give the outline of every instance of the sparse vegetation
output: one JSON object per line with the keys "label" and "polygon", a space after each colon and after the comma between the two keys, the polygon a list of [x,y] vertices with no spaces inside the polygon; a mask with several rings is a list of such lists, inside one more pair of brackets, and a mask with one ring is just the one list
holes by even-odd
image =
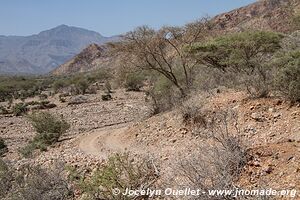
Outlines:
{"label": "sparse vegetation", "polygon": [[273,79],[272,68],[268,65],[271,60],[274,53],[280,49],[280,42],[283,36],[278,33],[258,31],[256,32],[246,32],[230,34],[226,36],[219,37],[204,44],[195,44],[189,51],[195,54],[195,58],[201,63],[210,67],[220,70],[224,73],[232,73],[232,78],[237,86],[246,86],[246,90],[252,95],[256,97],[265,97],[269,95],[271,84]]}
{"label": "sparse vegetation", "polygon": [[69,89],[71,93],[75,95],[89,93],[96,93],[93,91],[91,91],[89,87],[94,83],[107,81],[113,77],[107,72],[102,70],[97,70],[90,73],[85,73],[75,74],[64,77],[58,77],[58,78],[52,85],[54,92],[59,93],[57,92],[62,92],[63,90],[67,90]]}
{"label": "sparse vegetation", "polygon": [[21,116],[27,113],[28,110],[27,105],[28,104],[22,103],[18,103],[14,105],[13,108],[13,112],[15,116]]}
{"label": "sparse vegetation", "polygon": [[158,76],[158,77],[154,79],[152,85],[146,92],[147,96],[150,97],[151,108],[152,110],[152,114],[157,114],[164,111],[171,109],[177,103],[181,100],[181,96],[180,92],[169,80],[162,76]]}
{"label": "sparse vegetation", "polygon": [[0,137],[0,157],[5,153],[8,151],[7,146],[3,138]]}
{"label": "sparse vegetation", "polygon": [[127,91],[140,91],[140,90],[143,85],[144,78],[142,74],[138,73],[131,73],[127,74],[125,82],[125,85],[124,85]]}
{"label": "sparse vegetation", "polygon": [[66,121],[61,118],[59,118],[47,112],[42,112],[38,113],[34,113],[29,116],[30,121],[31,121],[34,128],[37,133],[33,139],[33,140],[29,142],[30,143],[19,151],[23,154],[23,156],[27,157],[31,156],[33,150],[35,149],[39,149],[43,151],[47,150],[47,146],[51,145],[57,142],[62,134],[64,134],[70,127],[70,126]]}
{"label": "sparse vegetation", "polygon": [[[139,27],[117,39],[114,43],[106,44],[96,58],[76,57],[81,69],[90,62],[79,62],[83,59],[87,59],[93,63],[88,69],[94,69],[94,64],[99,66],[99,70],[69,74],[55,77],[47,76],[0,76],[0,134],[4,133],[0,141],[0,199],[43,200],[77,199],[106,200],[122,200],[151,199],[147,194],[141,197],[121,195],[126,189],[139,190],[153,188],[195,188],[205,192],[196,197],[186,197],[186,199],[212,200],[257,199],[265,197],[254,197],[210,196],[208,190],[230,190],[242,187],[261,188],[261,180],[273,181],[282,176],[288,189],[299,189],[295,174],[299,173],[297,136],[293,132],[299,129],[300,77],[300,34],[299,30],[300,18],[288,2],[283,0],[262,1],[263,9],[251,4],[240,12],[247,12],[245,16],[239,16],[240,10],[216,17],[211,20],[206,18],[182,27],[163,27],[157,30],[145,26]],[[273,10],[277,10],[274,19],[285,15],[286,27],[276,27],[276,23],[268,24],[267,30],[285,30],[280,33],[257,29],[268,21],[272,16]],[[72,165],[67,175],[63,165],[52,167],[53,158],[59,156]],[[16,147],[23,146],[33,127],[35,134],[24,147],[18,150],[25,157],[20,160],[15,154]],[[162,173],[153,160],[142,156],[152,150],[162,167]],[[250,17],[255,17],[257,25],[253,31],[247,27],[253,23]],[[70,128],[68,121],[74,125],[66,137],[62,137]],[[145,108],[144,98],[151,105],[151,110]],[[242,117],[238,120],[236,112],[223,111],[227,109],[233,109]],[[36,110],[55,108],[49,112],[37,112]],[[142,121],[149,114],[161,114]],[[115,188],[119,189],[119,195],[112,194]],[[280,184],[270,184],[273,188],[282,189],[276,186]],[[34,154],[43,153],[35,160]],[[73,148],[79,148],[81,152],[77,153]],[[174,199],[182,199],[182,196],[174,196]],[[56,116],[53,111],[64,114]],[[128,151],[132,153],[111,153]],[[35,165],[42,162],[43,167]],[[98,156],[86,156],[90,153]],[[56,149],[46,152],[51,147]],[[58,100],[62,103],[54,104]],[[28,126],[28,120],[32,127]]]}
{"label": "sparse vegetation", "polygon": [[27,165],[23,166],[18,171],[14,169],[7,165],[4,161],[0,159],[0,198],[5,199],[14,200],[12,199],[33,200],[41,199],[45,200],[60,199],[62,200],[67,199],[71,199],[73,196],[73,192],[72,188],[64,178],[64,166],[57,164],[52,168],[44,169],[39,166],[31,166]]}
{"label": "sparse vegetation", "polygon": [[203,110],[204,100],[196,97],[198,97],[199,96],[195,95],[185,101],[184,101],[180,107],[181,114],[182,116],[183,124],[186,126],[195,128],[196,127],[206,127],[208,122],[207,121],[207,111]]}
{"label": "sparse vegetation", "polygon": [[11,189],[12,185],[13,175],[11,170],[4,161],[0,158],[0,183],[1,181],[0,188],[0,198],[3,199],[8,194],[10,189]]}
{"label": "sparse vegetation", "polygon": [[[189,55],[183,52],[183,48],[208,36],[208,31],[212,25],[208,20],[204,18],[199,22],[188,24],[184,28],[174,27],[163,27],[158,32],[146,26],[140,27],[124,35],[122,41],[110,44],[110,48],[113,54],[118,54],[120,59],[122,59],[123,63],[129,66],[133,66],[143,70],[151,70],[159,73],[167,79],[179,90],[182,97],[186,96],[193,80],[193,70],[195,66],[195,61],[190,59]],[[182,78],[178,77],[179,74]]]}
{"label": "sparse vegetation", "polygon": [[277,63],[279,69],[275,80],[275,85],[278,90],[285,96],[290,100],[293,102],[299,101],[300,99],[300,51],[296,51],[292,52],[289,52],[280,57]]}
{"label": "sparse vegetation", "polygon": [[3,106],[0,106],[0,114],[9,114],[9,112],[7,108]]}
{"label": "sparse vegetation", "polygon": [[0,101],[6,101],[13,98],[16,99],[26,99],[26,98],[35,96],[40,94],[42,90],[44,90],[49,87],[49,82],[52,82],[51,77],[43,77],[45,78],[37,77],[33,77],[27,76],[29,77],[21,76],[1,76],[0,79]]}
{"label": "sparse vegetation", "polygon": [[[115,200],[113,199],[123,200],[136,199],[136,197],[125,196],[121,194],[122,193],[125,192],[126,188],[135,189],[145,189],[149,188],[155,184],[159,175],[159,172],[153,161],[145,159],[139,160],[134,160],[130,158],[129,154],[115,154],[108,159],[108,163],[104,166],[96,171],[93,172],[89,178],[84,179],[79,177],[79,181],[77,181],[83,193],[87,194],[89,199],[100,199]],[[115,195],[112,190],[116,188],[120,189],[121,192],[119,195]],[[72,176],[78,179],[78,175]],[[143,197],[147,199],[147,195]]]}
{"label": "sparse vegetation", "polygon": [[[181,184],[196,188],[207,192],[201,194],[197,199],[221,199],[225,198],[224,196],[220,197],[210,196],[207,191],[213,189],[230,189],[236,187],[236,183],[239,178],[242,171],[247,162],[247,150],[240,138],[239,131],[237,125],[228,124],[236,121],[234,116],[228,112],[223,112],[210,117],[213,118],[206,120],[210,122],[204,127],[193,127],[195,132],[199,134],[204,141],[199,144],[199,149],[196,149],[191,155],[181,159],[175,167],[174,171],[178,177],[179,182],[174,184],[178,185]],[[235,199],[229,196],[225,199]]]}

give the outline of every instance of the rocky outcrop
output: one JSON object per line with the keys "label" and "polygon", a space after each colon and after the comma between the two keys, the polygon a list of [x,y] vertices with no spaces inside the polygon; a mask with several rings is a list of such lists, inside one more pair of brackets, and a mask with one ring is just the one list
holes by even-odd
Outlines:
{"label": "rocky outcrop", "polygon": [[94,67],[94,63],[93,62],[97,59],[103,54],[103,50],[99,45],[95,44],[91,44],[80,53],[70,60],[53,71],[52,74],[56,75],[71,74],[71,73],[87,71],[93,68]]}

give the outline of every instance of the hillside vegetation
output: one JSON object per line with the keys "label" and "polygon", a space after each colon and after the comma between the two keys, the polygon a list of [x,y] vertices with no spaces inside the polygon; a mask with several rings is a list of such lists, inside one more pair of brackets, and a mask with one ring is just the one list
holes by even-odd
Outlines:
{"label": "hillside vegetation", "polygon": [[[103,199],[107,200],[168,199],[167,195],[122,195],[128,188],[134,190],[145,190],[169,187],[183,189],[187,187],[200,189],[202,194],[186,196],[174,195],[171,199],[228,199],[278,199],[287,198],[282,194],[268,195],[209,195],[210,191],[215,189],[232,190],[289,190],[289,197],[299,199],[300,185],[299,164],[300,152],[300,46],[299,1],[268,0],[261,1],[213,18],[204,18],[181,27],[164,26],[159,31],[143,25],[125,34],[117,41],[102,46],[92,45],[53,73],[61,76],[21,77],[0,77],[0,130],[3,135],[0,139],[0,176],[0,199]],[[100,63],[106,63],[103,67],[94,67]]]}

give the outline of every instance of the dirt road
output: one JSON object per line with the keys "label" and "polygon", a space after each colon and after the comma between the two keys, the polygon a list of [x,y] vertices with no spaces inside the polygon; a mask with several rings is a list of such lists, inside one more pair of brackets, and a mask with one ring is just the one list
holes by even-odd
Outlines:
{"label": "dirt road", "polygon": [[126,124],[117,125],[98,129],[86,134],[83,137],[79,138],[79,149],[83,152],[90,155],[99,156],[102,158],[106,158],[112,153],[123,152],[127,151],[126,150],[130,145],[129,143],[125,143],[125,142],[121,140],[121,134],[124,134],[128,129],[129,123],[124,123]]}

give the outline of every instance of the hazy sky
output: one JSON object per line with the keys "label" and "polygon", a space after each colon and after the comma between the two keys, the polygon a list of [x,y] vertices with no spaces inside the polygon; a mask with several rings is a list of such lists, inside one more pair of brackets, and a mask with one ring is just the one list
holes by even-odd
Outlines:
{"label": "hazy sky", "polygon": [[85,28],[96,31],[105,36],[109,36],[124,33],[140,25],[148,25],[154,28],[158,28],[164,25],[181,25],[193,21],[202,16],[208,15],[211,16],[227,11],[255,2],[255,0],[0,0],[0,35],[28,35],[38,33],[43,30],[49,29],[62,24],[70,25]]}

